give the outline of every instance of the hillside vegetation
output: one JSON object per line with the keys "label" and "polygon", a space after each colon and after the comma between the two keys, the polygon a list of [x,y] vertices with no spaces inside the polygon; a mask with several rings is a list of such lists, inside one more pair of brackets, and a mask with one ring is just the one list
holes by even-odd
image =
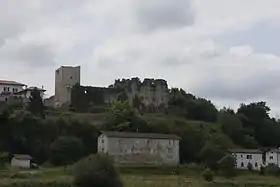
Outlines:
{"label": "hillside vegetation", "polygon": [[[94,113],[96,114],[53,111],[46,111],[42,105],[41,99],[34,93],[26,110],[19,110],[12,107],[3,107],[0,112],[0,152],[13,153],[23,153],[32,155],[38,163],[44,163],[50,160],[53,153],[51,147],[61,137],[65,138],[62,144],[67,144],[67,140],[71,141],[75,138],[82,142],[82,146],[78,149],[83,149],[81,157],[96,152],[96,140],[101,130],[110,130],[157,133],[170,133],[179,135],[182,139],[180,143],[180,159],[182,163],[187,163],[191,162],[202,163],[213,169],[217,169],[217,164],[220,159],[227,154],[230,148],[241,147],[245,148],[268,147],[275,147],[280,145],[280,122],[273,118],[269,117],[269,113],[270,109],[265,102],[256,102],[248,104],[241,104],[239,108],[236,112],[231,109],[223,109],[219,111],[210,101],[200,98],[188,93],[181,89],[171,89],[169,105],[163,113],[153,114],[142,114],[138,112],[127,101],[119,101],[108,107],[107,111],[103,113]],[[73,162],[70,158],[69,163]],[[62,145],[57,147],[66,147]]]}

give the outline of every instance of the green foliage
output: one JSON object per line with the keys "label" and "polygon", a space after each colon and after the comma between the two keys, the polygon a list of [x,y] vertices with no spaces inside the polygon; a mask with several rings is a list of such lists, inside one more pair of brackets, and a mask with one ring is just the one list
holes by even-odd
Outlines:
{"label": "green foliage", "polygon": [[264,170],[264,174],[266,175],[279,176],[280,172],[280,168],[275,164],[267,164],[269,165],[265,167]]}
{"label": "green foliage", "polygon": [[109,110],[105,125],[104,125],[103,129],[110,130],[118,130],[128,128],[129,125],[132,121],[136,114],[134,109],[130,104],[128,101],[115,101],[117,102],[113,103],[109,109]]}
{"label": "green foliage", "polygon": [[119,173],[118,172],[114,166],[114,164],[110,158],[105,155],[101,155],[97,154],[99,155],[94,155],[84,159],[77,163],[77,165],[74,174],[74,186],[79,187],[91,187],[95,186],[102,187],[122,187],[123,185],[120,179]]}
{"label": "green foliage", "polygon": [[170,92],[169,99],[169,106],[166,112],[169,114],[172,114],[178,116],[184,117],[188,119],[199,120],[203,121],[210,122],[216,121],[218,112],[216,108],[211,102],[207,100],[202,98],[198,98],[190,94],[187,94],[184,90],[180,89],[176,89],[172,88]]}
{"label": "green foliage", "polygon": [[200,157],[204,164],[210,168],[214,170],[217,170],[218,168],[218,162],[225,154],[218,146],[208,141],[202,149],[200,155]]}
{"label": "green foliage", "polygon": [[42,118],[45,118],[45,114],[43,101],[39,90],[36,87],[31,93],[27,107],[27,110],[34,115]]}
{"label": "green foliage", "polygon": [[225,155],[218,163],[219,167],[220,172],[221,170],[222,175],[226,176],[227,177],[232,177],[236,175],[235,170],[235,158],[233,156],[229,155]]}
{"label": "green foliage", "polygon": [[208,168],[204,170],[202,174],[203,177],[205,181],[210,182],[212,182],[214,180],[214,176],[213,172],[209,169]]}
{"label": "green foliage", "polygon": [[249,171],[252,171],[253,169],[253,165],[250,163],[248,163],[247,167]]}
{"label": "green foliage", "polygon": [[55,165],[67,165],[75,163],[77,161],[83,156],[84,152],[84,148],[82,143],[81,140],[75,137],[67,136],[63,137],[60,137],[51,144],[51,147],[50,152],[51,150],[50,158],[50,162]]}

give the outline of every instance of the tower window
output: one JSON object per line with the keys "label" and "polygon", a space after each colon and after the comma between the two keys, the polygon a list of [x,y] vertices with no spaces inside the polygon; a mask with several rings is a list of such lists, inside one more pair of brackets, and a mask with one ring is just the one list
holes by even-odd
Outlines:
{"label": "tower window", "polygon": [[70,78],[71,79],[73,79],[72,75]]}

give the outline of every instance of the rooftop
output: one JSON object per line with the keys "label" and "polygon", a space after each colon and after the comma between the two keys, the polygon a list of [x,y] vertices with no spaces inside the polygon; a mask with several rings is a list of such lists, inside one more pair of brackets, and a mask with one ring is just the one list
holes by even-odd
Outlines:
{"label": "rooftop", "polygon": [[235,153],[261,153],[264,152],[258,149],[231,149],[230,152]]}
{"label": "rooftop", "polygon": [[26,85],[15,81],[1,80],[0,81],[0,85],[13,85],[24,86]]}
{"label": "rooftop", "polygon": [[172,134],[161,134],[143,133],[139,133],[127,132],[109,131],[104,131],[103,134],[109,137],[126,138],[139,138],[156,139],[180,139],[180,137],[176,135]]}
{"label": "rooftop", "polygon": [[25,154],[14,154],[13,157],[19,160],[30,160],[33,158],[29,155]]}

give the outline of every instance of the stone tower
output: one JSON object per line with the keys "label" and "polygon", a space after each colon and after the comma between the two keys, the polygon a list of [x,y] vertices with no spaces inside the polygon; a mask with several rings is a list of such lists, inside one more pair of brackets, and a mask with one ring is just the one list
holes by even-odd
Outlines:
{"label": "stone tower", "polygon": [[70,102],[71,98],[71,88],[76,84],[80,84],[80,66],[73,67],[71,66],[62,66],[56,70],[55,73],[55,102],[54,102],[56,107],[61,107],[62,104]]}

